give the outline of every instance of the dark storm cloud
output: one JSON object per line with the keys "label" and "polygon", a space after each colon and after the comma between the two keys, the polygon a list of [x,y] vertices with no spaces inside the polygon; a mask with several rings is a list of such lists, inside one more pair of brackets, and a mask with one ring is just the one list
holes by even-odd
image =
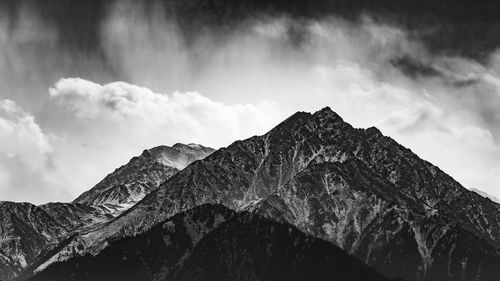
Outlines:
{"label": "dark storm cloud", "polygon": [[390,61],[393,65],[401,70],[405,74],[414,78],[423,77],[442,77],[442,73],[436,69],[431,65],[416,60],[408,56],[399,57]]}
{"label": "dark storm cloud", "polygon": [[[377,1],[367,0],[325,0],[313,1],[291,0],[274,0],[270,1],[258,0],[242,0],[238,1],[222,0],[147,0],[131,2],[141,3],[138,7],[148,14],[158,10],[178,22],[182,34],[188,43],[207,28],[218,28],[221,34],[231,33],[235,26],[263,17],[289,16],[295,19],[320,20],[333,16],[356,22],[361,15],[369,15],[384,22],[401,26],[409,31],[411,35],[424,41],[429,49],[441,53],[479,58],[483,58],[500,45],[500,19],[497,13],[500,9],[500,2],[491,0],[443,0],[438,2],[431,0],[406,0],[402,1],[382,0]],[[33,0],[21,1],[1,0],[0,7],[7,14],[12,27],[18,21],[20,11],[27,8],[38,14],[44,21],[56,28],[59,36],[58,43],[76,52],[96,55],[102,59],[100,39],[100,28],[112,6],[119,2],[130,2],[125,0],[51,0],[39,1]],[[301,36],[301,32],[291,35],[297,39],[295,35]]]}

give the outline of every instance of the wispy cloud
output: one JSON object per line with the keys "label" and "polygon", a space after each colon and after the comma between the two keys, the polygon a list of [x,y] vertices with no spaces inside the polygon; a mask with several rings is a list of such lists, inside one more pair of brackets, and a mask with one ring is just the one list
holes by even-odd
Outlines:
{"label": "wispy cloud", "polygon": [[[53,183],[55,190],[66,189],[74,196],[93,185],[107,173],[148,147],[176,142],[199,142],[206,145],[223,146],[234,140],[265,132],[287,115],[299,110],[314,111],[328,104],[349,122],[358,127],[378,126],[382,131],[448,172],[467,187],[479,188],[500,197],[500,179],[497,172],[500,166],[500,73],[500,54],[493,52],[487,62],[435,53],[417,35],[399,27],[364,16],[353,22],[334,18],[318,20],[298,20],[287,17],[267,17],[248,19],[225,29],[205,28],[187,36],[174,18],[165,16],[162,9],[144,9],[136,2],[118,2],[109,9],[100,28],[100,54],[93,56],[70,52],[59,44],[57,30],[35,17],[23,17],[13,29],[0,22],[0,58],[9,63],[0,65],[1,98],[11,98],[33,117],[45,140],[54,168],[48,175],[57,175],[62,183]],[[36,144],[20,141],[10,133],[8,137],[17,147],[5,151],[2,162],[19,160],[11,152]],[[70,200],[69,195],[47,195],[43,200]],[[42,46],[45,57],[36,56],[29,46]],[[2,169],[4,179],[9,169]],[[118,78],[124,82],[111,82]]]}

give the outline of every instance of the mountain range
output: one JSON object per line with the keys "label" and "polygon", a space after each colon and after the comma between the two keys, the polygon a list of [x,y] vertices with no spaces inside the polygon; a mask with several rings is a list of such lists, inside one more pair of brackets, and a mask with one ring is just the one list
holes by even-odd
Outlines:
{"label": "mountain range", "polygon": [[[138,201],[162,182],[190,163],[200,159],[211,153],[214,149],[195,144],[178,144],[171,147],[161,146],[146,150],[139,156],[132,158],[129,163],[120,167],[106,177],[90,190],[84,193],[71,203],[50,203],[38,206],[28,203],[0,202],[0,280],[10,280],[22,272],[30,271],[35,265],[40,265],[42,260],[52,257],[54,251],[59,252],[61,246],[69,242],[81,232],[98,227],[110,221]],[[71,256],[74,252],[66,253]]]}
{"label": "mountain range", "polygon": [[[197,145],[176,145],[148,150],[106,177],[103,181],[71,203],[37,205],[4,202],[0,256],[0,273],[4,279],[26,279],[35,273],[32,280],[96,280],[97,274],[104,280],[117,280],[127,275],[134,280],[321,280],[335,272],[347,280],[384,280],[382,276],[356,261],[364,263],[388,278],[401,278],[410,281],[496,280],[500,273],[500,205],[464,187],[437,167],[424,160],[375,128],[355,129],[328,107],[314,113],[298,112],[282,122],[266,134],[239,141],[216,151]],[[19,209],[14,217],[10,212],[12,205]],[[132,268],[141,275],[130,275]],[[181,219],[184,223],[181,229],[177,228]]]}

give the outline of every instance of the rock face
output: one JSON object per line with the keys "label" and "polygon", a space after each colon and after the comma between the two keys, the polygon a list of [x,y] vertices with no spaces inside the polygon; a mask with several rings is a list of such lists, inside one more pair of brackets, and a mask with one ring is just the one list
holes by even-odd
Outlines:
{"label": "rock face", "polygon": [[0,214],[1,218],[0,229],[0,276],[4,279],[10,279],[16,276],[17,273],[34,262],[36,256],[46,249],[54,246],[60,243],[64,237],[69,235],[78,228],[87,225],[95,224],[109,220],[112,216],[97,208],[80,204],[58,203],[54,203],[38,206],[28,203],[0,202]]}
{"label": "rock face", "polygon": [[89,280],[112,281],[125,280],[134,281],[173,280],[206,281],[217,280],[221,281],[294,280],[357,280],[386,281],[387,279],[361,262],[328,242],[306,235],[293,226],[276,222],[248,212],[237,213],[222,206],[208,204],[180,213],[157,225],[148,231],[140,235],[123,239],[112,244],[95,257],[91,255],[74,258],[65,262],[54,264],[31,279],[33,281],[78,281]]}
{"label": "rock face", "polygon": [[108,221],[114,217],[108,208],[97,206],[93,206],[85,204],[75,203],[49,203],[38,206],[41,208],[49,215],[56,220],[62,226],[70,232],[73,232],[85,227],[97,225]]}
{"label": "rock face", "polygon": [[247,210],[275,220],[291,223],[304,232],[331,242],[390,277],[402,277],[407,280],[495,280],[499,274],[500,256],[497,249],[500,245],[500,206],[466,189],[438,168],[420,158],[388,137],[383,136],[377,128],[356,129],[345,122],[328,107],[313,114],[298,112],[264,135],[236,142],[187,167],[165,182],[126,213],[105,226],[85,235],[84,240],[91,252],[97,253],[111,240],[139,233],[181,211],[206,203],[219,203],[235,210]]}
{"label": "rock face", "polygon": [[91,231],[103,225],[113,219],[141,199],[152,190],[156,189],[159,184],[170,177],[191,162],[201,159],[211,153],[213,149],[195,144],[176,144],[172,147],[162,146],[144,151],[142,155],[135,157],[127,164],[119,168],[91,189],[80,196],[72,203],[50,203],[38,206],[28,203],[0,202],[0,216],[2,220],[0,224],[0,280],[11,280],[22,272],[29,275],[32,270],[58,260],[63,260],[81,252],[84,248],[79,239],[79,233]]}
{"label": "rock face", "polygon": [[161,146],[146,150],[140,156],[132,158],[129,163],[120,167],[106,177],[89,191],[85,192],[72,202],[105,207],[120,212],[130,207],[139,201],[147,194],[158,187],[159,184],[173,175],[194,161],[202,159],[214,151],[214,149],[195,144],[183,144],[177,143],[171,147],[165,146]]}

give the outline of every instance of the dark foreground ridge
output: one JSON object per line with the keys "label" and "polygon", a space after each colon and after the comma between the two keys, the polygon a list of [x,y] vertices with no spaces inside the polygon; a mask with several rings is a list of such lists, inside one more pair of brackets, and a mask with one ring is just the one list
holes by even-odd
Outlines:
{"label": "dark foreground ridge", "polygon": [[41,273],[33,277],[30,281],[136,281],[165,280],[213,281],[288,280],[330,280],[345,281],[349,280],[384,281],[389,280],[355,258],[328,242],[306,235],[293,226],[276,222],[248,212],[235,212],[220,205],[206,204],[176,215],[139,236],[126,238],[114,243],[95,257],[89,255],[54,264]]}

